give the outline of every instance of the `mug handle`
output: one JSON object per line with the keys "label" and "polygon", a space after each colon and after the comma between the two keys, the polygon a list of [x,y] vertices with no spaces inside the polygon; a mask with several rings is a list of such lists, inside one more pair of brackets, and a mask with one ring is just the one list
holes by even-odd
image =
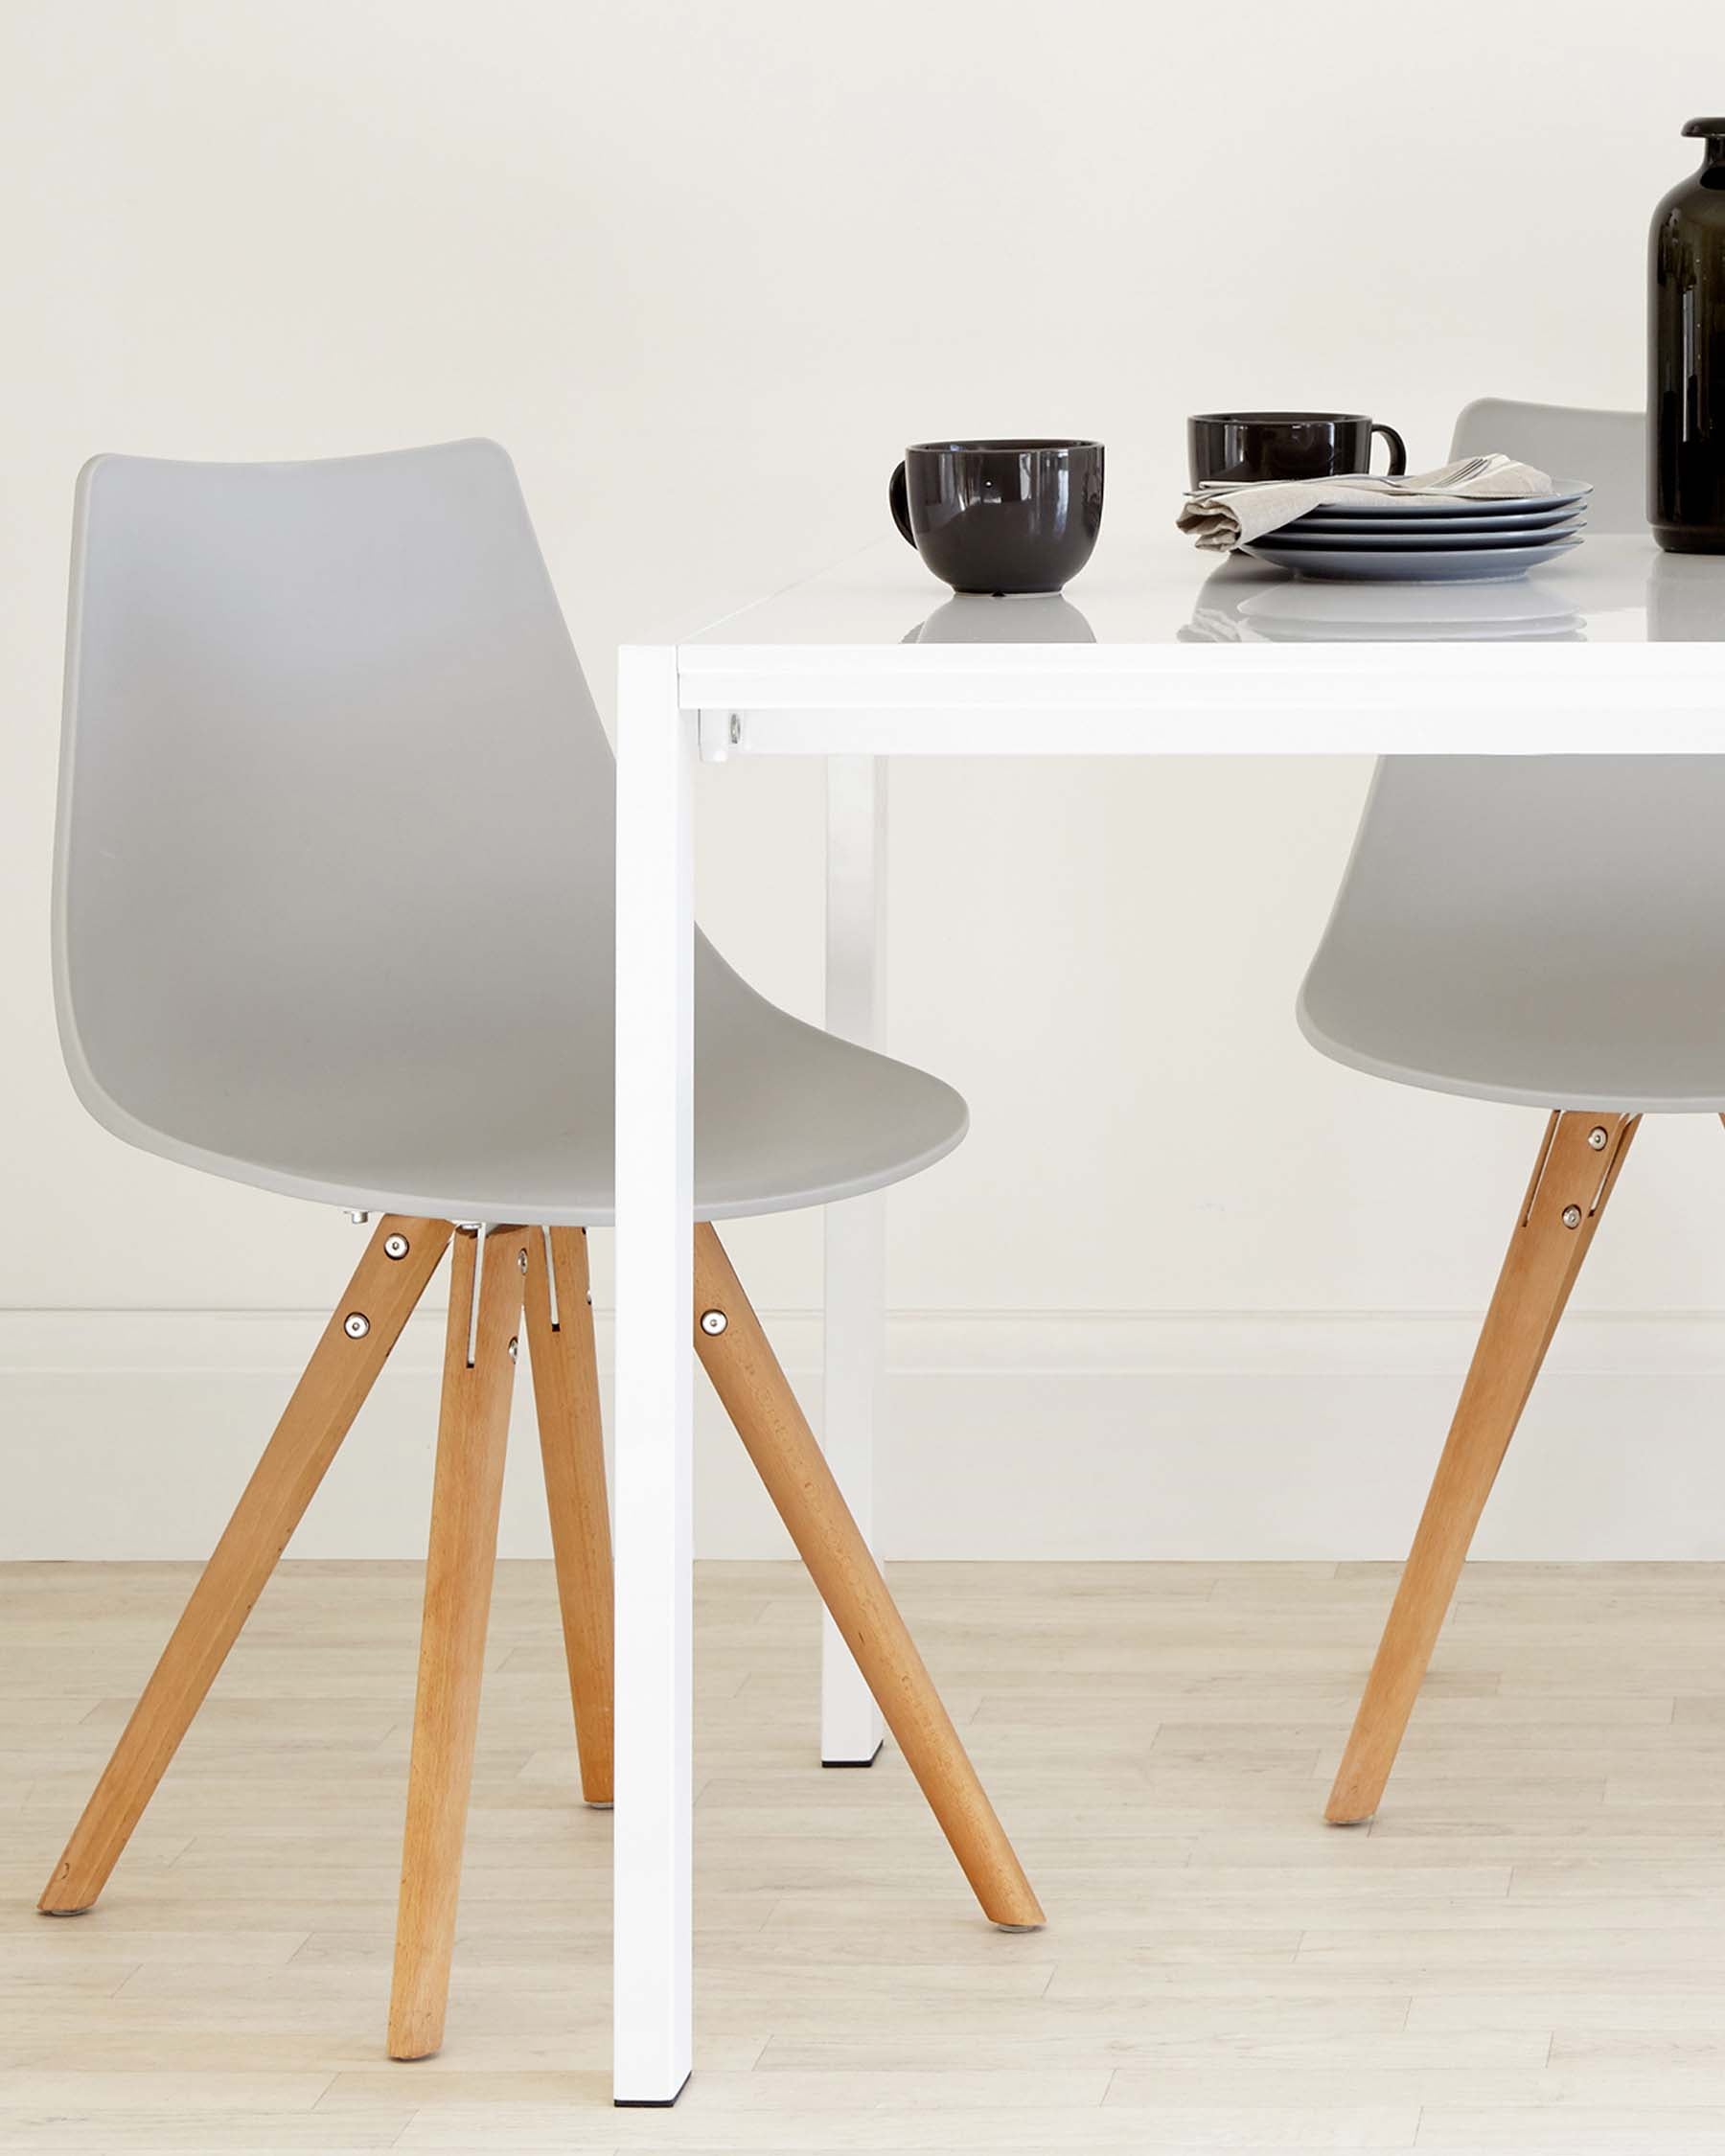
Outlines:
{"label": "mug handle", "polygon": [[1406,473],[1406,451],[1402,439],[1396,430],[1386,424],[1374,423],[1371,429],[1372,434],[1383,436],[1389,447],[1390,456],[1387,476],[1400,476]]}
{"label": "mug handle", "polygon": [[914,548],[915,542],[909,520],[906,469],[906,464],[902,459],[893,471],[889,483],[889,506],[894,522],[905,540]]}

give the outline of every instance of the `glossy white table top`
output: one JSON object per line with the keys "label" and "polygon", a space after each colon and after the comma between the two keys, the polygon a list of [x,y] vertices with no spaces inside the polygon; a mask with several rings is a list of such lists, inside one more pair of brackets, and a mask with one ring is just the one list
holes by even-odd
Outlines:
{"label": "glossy white table top", "polygon": [[1725,557],[1664,555],[1646,536],[1593,536],[1558,562],[1506,584],[1373,585],[1324,583],[1286,576],[1246,557],[1202,553],[1179,533],[1112,538],[1105,526],[1092,564],[1061,597],[954,597],[897,538],[885,539],[843,562],[702,630],[682,646],[692,654],[714,649],[961,644],[1134,647],[1183,642],[1237,643],[1517,641],[1706,642],[1725,640]]}
{"label": "glossy white table top", "polygon": [[1589,752],[1636,748],[1725,751],[1725,557],[1664,555],[1646,536],[1595,535],[1552,565],[1502,584],[1350,585],[1294,579],[1242,557],[1203,554],[1176,531],[1136,538],[1105,530],[1092,567],[1060,597],[953,597],[895,537],[704,629],[677,647],[678,703],[701,714],[702,754],[883,754],[1414,751]]}

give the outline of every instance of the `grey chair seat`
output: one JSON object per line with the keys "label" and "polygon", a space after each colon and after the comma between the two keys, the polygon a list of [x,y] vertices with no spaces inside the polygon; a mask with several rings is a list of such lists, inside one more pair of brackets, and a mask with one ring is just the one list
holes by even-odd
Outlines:
{"label": "grey chair seat", "polygon": [[[55,904],[56,980],[62,1045],[79,1096],[104,1126],[138,1147],[244,1182],[344,1206],[487,1222],[594,1227],[613,1218],[614,767],[506,455],[492,443],[468,443],[299,465],[195,465],[122,457],[97,459],[80,481]],[[697,1214],[710,1220],[816,1204],[881,1187],[932,1164],[965,1135],[965,1103],[943,1082],[809,1026],[770,1003],[697,939]]]}
{"label": "grey chair seat", "polygon": [[[374,1036],[338,1061],[319,1051],[295,1064],[259,1064],[214,1050],[155,1096],[124,1110],[75,1068],[79,1092],[97,1118],[128,1141],[192,1166],[288,1195],[362,1209],[470,1220],[595,1227],[614,1219],[611,1031],[557,1026],[548,1000],[502,1057],[481,1037],[458,1030],[436,1044],[390,1043],[381,1051],[412,1065],[413,1080],[393,1098],[380,1095],[369,1058],[380,1051]],[[805,1024],[756,995],[704,941],[698,953],[697,1217],[717,1220],[825,1204],[895,1182],[938,1160],[964,1137],[968,1112],[961,1096],[939,1079]]]}
{"label": "grey chair seat", "polygon": [[1655,1112],[1725,1112],[1725,758],[1392,758],[1380,765],[1334,916],[1300,996],[1297,1015],[1307,1039],[1336,1060],[1380,1076],[1438,1090],[1551,1109]]}
{"label": "grey chair seat", "polygon": [[[1388,1079],[1449,1092],[1546,1108],[1637,1113],[1725,1111],[1725,758],[1577,757],[1394,757],[1380,763],[1331,919],[1299,998],[1298,1018],[1308,1041],[1336,1060]],[[1591,530],[1644,531],[1644,423],[1641,414],[1570,409],[1486,399],[1465,408],[1455,430],[1454,455],[1504,448],[1558,475],[1592,479]]]}

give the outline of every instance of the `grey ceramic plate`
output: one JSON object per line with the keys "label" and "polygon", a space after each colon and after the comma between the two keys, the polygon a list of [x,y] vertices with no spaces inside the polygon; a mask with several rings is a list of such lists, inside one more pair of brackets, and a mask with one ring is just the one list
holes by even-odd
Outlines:
{"label": "grey ceramic plate", "polygon": [[[1333,505],[1325,504],[1321,514],[1405,516],[1409,515],[1475,517],[1568,508],[1584,500],[1592,491],[1592,483],[1567,479],[1555,479],[1552,493],[1541,495],[1507,497],[1430,496],[1359,491],[1339,513]],[[1223,487],[1201,490],[1205,492],[1249,491]]]}
{"label": "grey ceramic plate", "polygon": [[1338,551],[1415,551],[1426,549],[1497,550],[1539,546],[1557,539],[1580,536],[1580,527],[1572,521],[1542,530],[1515,529],[1485,534],[1457,529],[1447,523],[1417,534],[1355,528],[1342,533],[1314,533],[1300,522],[1262,536],[1262,543]]}
{"label": "grey ceramic plate", "polygon": [[1342,582],[1491,582],[1519,577],[1581,543],[1574,537],[1542,543],[1405,551],[1383,548],[1326,549],[1308,545],[1279,545],[1274,538],[1255,541],[1243,550],[1255,558],[1302,577]]}
{"label": "grey ceramic plate", "polygon": [[1497,532],[1552,530],[1581,522],[1586,512],[1575,506],[1538,511],[1523,511],[1492,516],[1426,516],[1414,514],[1411,504],[1406,514],[1394,516],[1330,510],[1315,511],[1279,529],[1284,533],[1350,535],[1359,533],[1417,535],[1435,531],[1457,534],[1484,534]]}

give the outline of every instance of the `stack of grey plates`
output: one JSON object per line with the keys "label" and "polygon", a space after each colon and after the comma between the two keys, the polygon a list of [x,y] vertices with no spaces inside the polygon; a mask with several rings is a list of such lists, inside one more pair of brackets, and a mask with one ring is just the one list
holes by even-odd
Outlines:
{"label": "stack of grey plates", "polygon": [[1506,581],[1554,560],[1579,542],[1589,483],[1554,480],[1551,493],[1497,499],[1450,495],[1411,495],[1363,491],[1345,507],[1329,503],[1247,544],[1243,551],[1300,576],[1334,581],[1442,583]]}

